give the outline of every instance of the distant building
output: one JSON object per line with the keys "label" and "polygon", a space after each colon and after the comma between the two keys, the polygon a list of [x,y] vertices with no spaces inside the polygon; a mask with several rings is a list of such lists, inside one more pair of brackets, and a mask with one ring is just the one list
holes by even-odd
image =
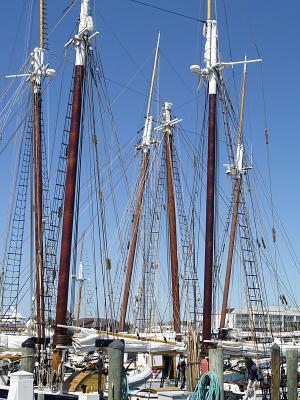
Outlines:
{"label": "distant building", "polygon": [[6,314],[2,315],[0,315],[0,330],[3,332],[10,333],[8,332],[14,333],[17,331],[21,331],[25,329],[26,327],[26,318],[25,318],[13,308],[10,308]]}
{"label": "distant building", "polygon": [[[266,307],[264,315],[254,313],[254,324],[256,329],[260,330],[271,329],[274,331],[287,331],[300,330],[300,309],[296,308],[286,307],[271,306],[267,309]],[[253,323],[248,309],[232,308],[228,310],[226,318],[226,327],[230,329],[236,329],[245,331],[249,331],[252,327]],[[220,318],[220,314],[215,314],[214,328],[218,329]]]}

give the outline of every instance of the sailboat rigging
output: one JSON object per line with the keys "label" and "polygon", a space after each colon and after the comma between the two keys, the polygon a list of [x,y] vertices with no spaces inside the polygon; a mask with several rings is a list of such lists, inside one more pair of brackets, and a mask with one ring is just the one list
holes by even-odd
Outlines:
{"label": "sailboat rigging", "polygon": [[[149,379],[159,355],[162,386],[168,378],[179,379],[175,372],[182,372],[181,357],[187,357],[192,386],[197,383],[200,371],[200,362],[213,346],[222,348],[227,357],[236,360],[241,355],[269,356],[275,318],[267,304],[266,290],[260,269],[263,265],[272,270],[272,260],[253,188],[256,164],[248,161],[245,113],[247,64],[261,62],[261,59],[223,62],[219,51],[218,26],[211,0],[207,0],[207,17],[204,23],[204,67],[193,65],[189,68],[204,83],[196,89],[203,95],[203,115],[202,126],[197,112],[196,132],[185,130],[174,105],[163,98],[160,91],[160,56],[163,52],[159,32],[154,55],[149,93],[145,96],[146,115],[135,147],[136,135],[121,147],[115,129],[106,75],[94,40],[98,33],[95,29],[92,1],[82,0],[77,32],[65,45],[66,51],[74,47],[75,57],[72,78],[54,188],[49,189],[42,106],[44,80],[57,74],[46,62],[45,2],[40,0],[40,42],[30,55],[31,70],[27,63],[13,78],[22,81],[18,94],[26,85],[28,94],[19,147],[20,162],[18,166],[7,235],[0,279],[1,309],[0,321],[1,325],[0,339],[11,341],[8,333],[14,333],[20,346],[29,336],[35,336],[36,381],[40,387],[55,390],[62,386],[79,390],[79,383],[85,385],[86,364],[90,362],[93,377],[97,373],[100,394],[99,371],[106,373],[107,359],[105,351],[95,347],[95,340],[125,339],[126,367],[139,375],[139,362],[147,369],[143,382]],[[244,66],[239,115],[235,112],[225,80],[225,68]],[[34,281],[32,319],[35,327],[19,329],[21,292],[30,280]],[[25,250],[34,265],[26,266],[23,257],[24,236],[30,184],[34,217],[29,236],[34,243],[34,256]],[[230,294],[235,284],[232,280],[235,264],[241,266],[244,282],[243,309],[230,308]],[[218,173],[219,133],[223,128],[225,136],[225,155],[228,159],[226,175],[229,182],[224,190]],[[69,381],[64,378],[64,365],[74,372]],[[84,270],[84,252],[91,261],[90,271]],[[217,123],[218,103],[223,115],[223,127]],[[288,315],[288,298],[281,292],[280,298]],[[225,290],[222,286],[222,266],[226,257]],[[217,291],[222,294],[222,312],[218,313],[219,301]],[[276,270],[278,289],[285,289]],[[132,174],[132,188],[128,186],[127,174]],[[203,291],[198,280],[203,274]],[[109,121],[107,133],[104,120],[106,116]],[[74,376],[78,364],[80,379]],[[12,109],[13,97],[6,106]],[[157,117],[153,104],[157,103]],[[49,206],[50,192],[53,198]],[[117,188],[122,195],[116,196]]]}

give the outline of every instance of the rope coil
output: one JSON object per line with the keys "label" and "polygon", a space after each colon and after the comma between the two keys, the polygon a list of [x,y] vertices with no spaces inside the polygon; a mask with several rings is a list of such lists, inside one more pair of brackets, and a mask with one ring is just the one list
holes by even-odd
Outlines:
{"label": "rope coil", "polygon": [[196,386],[195,390],[189,398],[189,400],[220,400],[220,388],[219,381],[218,377],[216,373],[211,371],[202,375]]}

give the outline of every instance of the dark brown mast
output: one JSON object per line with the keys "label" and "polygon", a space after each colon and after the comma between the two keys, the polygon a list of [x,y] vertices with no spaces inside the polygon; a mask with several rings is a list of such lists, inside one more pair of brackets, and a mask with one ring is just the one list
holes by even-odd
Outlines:
{"label": "dark brown mast", "polygon": [[220,335],[222,330],[225,326],[225,321],[226,317],[230,284],[232,267],[233,252],[234,248],[238,212],[239,198],[241,189],[243,169],[243,157],[242,134],[243,120],[244,108],[245,96],[246,74],[246,63],[244,67],[242,90],[242,94],[240,114],[239,121],[238,138],[237,143],[237,153],[236,164],[230,172],[230,174],[235,176],[234,202],[233,207],[231,224],[230,233],[230,240],[228,250],[228,255],[227,260],[225,281],[223,298],[221,315],[220,324]]}
{"label": "dark brown mast", "polygon": [[146,178],[147,177],[149,158],[149,153],[151,142],[152,118],[150,115],[153,91],[154,87],[155,77],[158,58],[159,50],[160,35],[159,33],[157,43],[153,68],[147,109],[146,120],[144,128],[142,144],[140,148],[143,152],[140,170],[136,204],[133,218],[132,229],[128,258],[127,262],[126,275],[123,292],[123,298],[121,308],[119,326],[119,331],[124,331],[130,290],[131,285],[131,281],[135,257],[136,247],[138,235],[139,224],[142,205]]}
{"label": "dark brown mast", "polygon": [[169,246],[170,250],[171,272],[172,290],[173,308],[173,318],[174,330],[177,337],[181,335],[180,305],[179,300],[179,288],[178,265],[177,244],[176,221],[175,198],[174,193],[173,170],[171,146],[172,138],[172,133],[170,125],[171,120],[170,115],[171,104],[166,102],[164,105],[164,134],[166,154],[166,172],[167,188],[168,210],[169,234]]}
{"label": "dark brown mast", "polygon": [[66,325],[67,314],[70,264],[72,240],[76,181],[79,140],[82,102],[82,89],[85,69],[84,65],[76,65],[75,70],[71,119],[69,138],[65,190],[61,247],[57,297],[55,336],[54,340],[55,344],[59,344],[64,345],[68,344],[68,340],[66,336],[66,330],[57,325]]}
{"label": "dark brown mast", "polygon": [[215,208],[215,174],[216,130],[216,94],[209,94],[209,109],[208,132],[208,148],[207,171],[207,185],[206,208],[206,224],[205,247],[204,281],[204,292],[203,315],[203,341],[211,339],[211,325],[212,303],[212,281],[213,269],[214,247],[214,224],[215,218],[214,214]]}
{"label": "dark brown mast", "polygon": [[43,192],[42,169],[42,156],[41,133],[41,96],[40,85],[34,82],[33,89],[33,140],[34,162],[34,205],[35,227],[35,253],[36,275],[36,314],[37,332],[38,338],[45,338],[45,319],[44,296],[44,276],[43,253]]}
{"label": "dark brown mast", "polygon": [[[67,168],[66,175],[62,233],[60,259],[60,267],[59,271],[56,310],[56,320],[55,331],[53,341],[55,347],[58,345],[63,347],[71,344],[66,329],[58,325],[66,325],[67,317],[69,279],[71,252],[72,243],[74,211],[76,184],[78,155],[82,106],[82,92],[85,72],[86,50],[86,35],[93,29],[90,23],[89,4],[89,0],[81,0],[81,6],[80,21],[75,43],[76,56],[73,89],[73,95],[71,115],[71,119],[67,157]],[[53,369],[57,370],[61,357],[61,353],[55,350],[52,365]]]}
{"label": "dark brown mast", "polygon": [[45,317],[44,294],[44,269],[43,246],[43,184],[42,161],[42,152],[41,105],[42,101],[41,90],[41,76],[49,76],[49,69],[45,69],[44,62],[44,38],[45,34],[44,29],[44,0],[40,0],[40,48],[35,48],[33,52],[33,63],[35,72],[32,76],[33,102],[33,149],[34,171],[34,200],[35,254],[36,280],[36,319],[37,335],[39,339],[45,338]]}
{"label": "dark brown mast", "polygon": [[209,79],[209,104],[208,127],[208,147],[207,170],[207,185],[206,208],[206,223],[205,246],[204,282],[203,324],[202,341],[210,340],[211,336],[212,299],[212,286],[213,272],[214,250],[214,234],[215,212],[215,189],[216,135],[216,105],[217,79],[215,71],[211,68],[217,64],[217,30],[216,21],[211,20],[211,4],[210,0],[208,2],[208,18],[206,24],[206,34],[205,59],[207,68],[210,72]]}

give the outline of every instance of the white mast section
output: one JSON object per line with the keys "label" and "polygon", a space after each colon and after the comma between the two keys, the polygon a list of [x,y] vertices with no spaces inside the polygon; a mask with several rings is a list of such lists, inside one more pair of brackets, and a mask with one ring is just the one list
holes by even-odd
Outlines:
{"label": "white mast section", "polygon": [[85,66],[86,61],[85,46],[84,40],[91,41],[95,36],[99,34],[99,32],[95,32],[90,36],[87,35],[94,31],[94,25],[92,16],[90,14],[90,9],[89,0],[81,0],[81,5],[80,20],[78,29],[78,33],[65,44],[66,49],[72,42],[75,46],[75,50],[76,54],[75,59],[75,66]]}
{"label": "white mast section", "polygon": [[89,13],[89,0],[82,0],[81,4],[80,21],[78,29],[78,33],[75,37],[74,43],[75,43],[76,58],[75,59],[75,65],[85,65],[85,53],[84,36],[86,36],[88,32],[94,31],[94,26],[92,17]]}
{"label": "white mast section", "polygon": [[217,79],[216,72],[213,67],[217,64],[217,22],[214,20],[208,20],[204,26],[204,35],[206,38],[205,50],[204,55],[204,60],[206,67],[208,77],[209,81],[209,94],[216,94],[217,90]]}
{"label": "white mast section", "polygon": [[191,65],[190,70],[191,72],[199,75],[204,80],[208,80],[209,84],[209,94],[217,94],[217,73],[226,67],[231,67],[242,64],[245,66],[245,64],[257,63],[262,61],[262,59],[247,60],[231,62],[218,62],[218,40],[217,25],[217,21],[208,19],[204,25],[203,34],[206,39],[204,55],[204,60],[205,68],[202,69],[199,65]]}

